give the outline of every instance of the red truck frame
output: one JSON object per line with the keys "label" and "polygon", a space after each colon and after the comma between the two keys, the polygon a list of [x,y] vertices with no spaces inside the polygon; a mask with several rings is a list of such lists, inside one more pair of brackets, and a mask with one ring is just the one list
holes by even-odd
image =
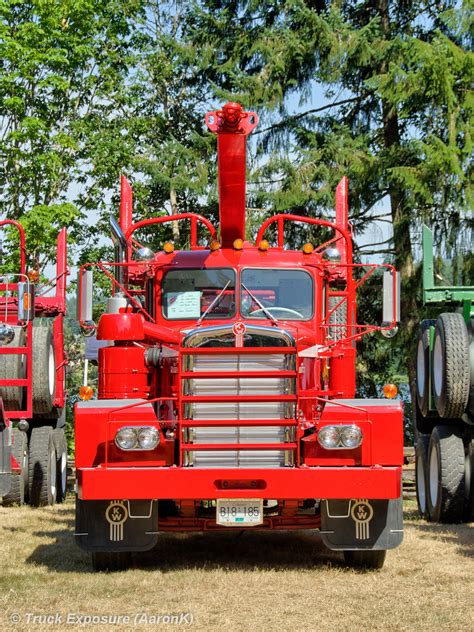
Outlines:
{"label": "red truck frame", "polygon": [[[132,190],[123,177],[119,224],[111,218],[116,245],[115,262],[87,264],[79,272],[78,307],[82,326],[107,343],[98,352],[99,380],[98,397],[75,405],[77,495],[76,542],[91,553],[96,569],[124,567],[131,553],[153,548],[161,531],[197,531],[249,527],[261,529],[318,529],[327,547],[343,551],[347,563],[380,568],[387,549],[397,546],[402,540],[401,471],[403,460],[403,414],[400,400],[356,399],[356,343],[362,336],[377,331],[391,333],[397,327],[397,275],[391,266],[353,264],[351,227],[348,220],[348,181],[344,177],[336,189],[336,217],[334,222],[291,214],[276,214],[263,223],[253,244],[245,240],[246,138],[258,123],[258,116],[230,102],[220,110],[206,114],[206,126],[217,135],[220,212],[220,234],[206,218],[192,213],[154,218],[132,223]],[[356,297],[359,286],[380,268],[385,272],[385,293],[388,300],[381,325],[357,323]],[[179,252],[169,242],[156,254],[136,240],[136,231],[179,220],[190,221],[189,248]],[[319,228],[325,236],[321,245],[306,244],[301,251],[286,248],[285,227],[295,222]],[[105,273],[112,281],[113,294],[97,325],[92,321],[92,271]]]}

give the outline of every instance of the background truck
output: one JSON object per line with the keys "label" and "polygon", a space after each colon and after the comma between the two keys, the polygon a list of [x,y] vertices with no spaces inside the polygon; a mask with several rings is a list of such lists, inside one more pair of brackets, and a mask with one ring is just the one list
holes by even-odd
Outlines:
{"label": "background truck", "polygon": [[[66,492],[67,448],[64,431],[65,421],[65,363],[63,332],[63,322],[66,311],[67,243],[66,229],[61,230],[57,239],[56,277],[49,283],[39,285],[37,271],[27,273],[26,264],[27,257],[25,233],[21,224],[13,220],[1,220],[0,227],[19,232],[19,272],[0,274],[0,439],[2,443],[0,478],[4,483],[0,491],[4,506],[28,501],[34,506],[52,504],[63,501]],[[53,287],[56,293],[50,295]]]}
{"label": "background truck", "polygon": [[[403,462],[403,417],[400,399],[355,399],[356,341],[369,332],[382,331],[389,335],[397,326],[398,282],[392,266],[353,264],[351,228],[348,221],[348,183],[345,177],[336,188],[336,222],[289,214],[277,214],[264,221],[253,244],[245,239],[246,137],[258,123],[257,115],[229,102],[220,110],[206,114],[206,125],[217,136],[219,192],[220,236],[207,218],[191,213],[157,217],[132,223],[132,189],[123,178],[119,221],[110,217],[117,252],[113,263],[84,264],[79,273],[78,310],[82,327],[109,343],[98,351],[98,399],[92,399],[92,388],[84,389],[84,400],[75,406],[77,496],[75,537],[80,547],[91,553],[94,569],[125,568],[132,554],[155,547],[160,532],[232,529],[318,529],[327,547],[342,551],[347,564],[376,568],[383,566],[386,551],[402,541],[401,467]],[[383,324],[358,324],[356,316],[356,292],[362,283],[378,271],[385,271]],[[166,222],[189,221],[189,248],[180,252],[168,241],[156,253],[138,240],[138,231],[154,230]],[[92,271],[104,273],[112,281],[113,293],[97,325],[92,321]],[[285,228],[294,223],[319,231],[322,243],[291,251],[285,243]],[[389,384],[386,395],[394,398],[397,389]]]}
{"label": "background truck", "polygon": [[419,328],[416,356],[416,378],[414,404],[414,414],[416,445],[416,487],[418,506],[421,515],[431,521],[447,523],[469,522],[474,519],[474,296],[474,286],[448,286],[434,285],[433,239],[431,230],[423,225],[423,305],[438,315],[436,319],[422,321]]}

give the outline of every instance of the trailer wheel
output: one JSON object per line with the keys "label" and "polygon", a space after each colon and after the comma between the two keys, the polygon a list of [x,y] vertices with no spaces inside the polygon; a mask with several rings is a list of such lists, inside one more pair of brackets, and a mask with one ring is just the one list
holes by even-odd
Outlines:
{"label": "trailer wheel", "polygon": [[454,426],[441,425],[435,427],[431,436],[428,453],[427,482],[428,495],[427,496],[430,521],[446,523],[458,523],[463,521],[465,502],[465,453],[463,440],[458,427]]}
{"label": "trailer wheel", "polygon": [[416,365],[416,397],[419,408],[423,416],[427,415],[429,410],[430,398],[429,378],[430,372],[429,353],[430,355],[430,327],[436,324],[436,320],[423,320],[420,324],[418,335]]}
{"label": "trailer wheel", "polygon": [[53,434],[53,430],[50,426],[34,427],[31,433],[29,449],[29,494],[30,504],[34,506],[54,505],[56,499],[57,481],[57,460]]}
{"label": "trailer wheel", "polygon": [[386,557],[386,550],[345,550],[343,553],[345,562],[354,568],[367,569],[380,569],[383,567]]}
{"label": "trailer wheel", "polygon": [[66,497],[67,485],[67,443],[63,428],[53,430],[53,436],[56,454],[56,474],[57,480],[56,503],[62,503]]}
{"label": "trailer wheel", "polygon": [[131,565],[131,552],[92,552],[92,566],[95,571],[114,572],[125,570]]}
{"label": "trailer wheel", "polygon": [[[25,375],[25,367],[24,356],[21,354],[7,354],[2,356],[0,364],[0,379],[23,379]],[[0,389],[0,396],[3,400],[4,410],[21,410],[23,402],[23,387],[13,386],[2,386]],[[20,327],[14,327],[14,338],[6,347],[23,347],[26,343],[25,331]]]}
{"label": "trailer wheel", "polygon": [[428,451],[430,439],[430,435],[419,433],[415,448],[416,463],[415,470],[416,495],[419,512],[422,518],[429,519],[428,505],[427,500],[427,465]]}
{"label": "trailer wheel", "polygon": [[469,435],[465,440],[464,444],[465,448],[465,495],[464,520],[466,522],[470,522],[474,521],[474,439]]}
{"label": "trailer wheel", "polygon": [[33,329],[33,412],[36,414],[49,414],[52,412],[56,391],[56,370],[55,355],[52,332],[49,327],[43,326],[35,326]]}
{"label": "trailer wheel", "polygon": [[436,407],[440,416],[446,418],[458,418],[462,416],[468,403],[470,387],[469,344],[467,329],[462,315],[458,313],[444,313],[438,318],[435,330],[432,361],[432,379],[433,395]]}
{"label": "trailer wheel", "polygon": [[20,475],[14,474],[11,475],[11,484],[10,491],[7,495],[3,497],[3,506],[9,506],[17,504],[21,505],[25,502],[28,471],[28,445],[26,433],[16,428],[12,430],[13,444],[12,451],[15,459],[22,469]]}

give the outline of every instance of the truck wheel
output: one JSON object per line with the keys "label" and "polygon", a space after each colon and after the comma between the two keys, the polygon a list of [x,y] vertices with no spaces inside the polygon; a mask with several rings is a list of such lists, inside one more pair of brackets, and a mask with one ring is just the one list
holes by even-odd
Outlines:
{"label": "truck wheel", "polygon": [[113,572],[125,570],[130,566],[131,560],[131,556],[130,552],[92,552],[92,566],[95,571]]}
{"label": "truck wheel", "polygon": [[34,427],[31,433],[29,448],[29,494],[30,504],[34,506],[54,505],[56,499],[57,481],[57,460],[53,434],[53,430],[50,426]]}
{"label": "truck wheel", "polygon": [[428,519],[427,486],[427,463],[428,451],[430,439],[430,435],[419,433],[415,448],[416,463],[415,470],[416,495],[419,513],[423,519]]}
{"label": "truck wheel", "polygon": [[[23,379],[25,376],[25,367],[24,356],[21,354],[7,354],[1,356],[0,369],[0,379]],[[0,396],[3,400],[4,409],[17,411],[22,409],[23,399],[23,387],[13,386],[2,386],[0,389]],[[26,338],[24,330],[20,327],[14,327],[15,333],[14,338],[6,347],[23,347],[26,343]]]}
{"label": "truck wheel", "polygon": [[445,418],[458,418],[462,416],[468,403],[470,387],[469,344],[467,329],[462,315],[458,313],[444,313],[438,318],[435,330],[432,361],[432,384],[434,401],[439,415]]}
{"label": "truck wheel", "polygon": [[463,440],[459,428],[451,426],[441,425],[435,427],[431,436],[428,453],[427,482],[428,495],[427,495],[429,516],[431,521],[446,523],[462,523],[465,504],[465,453]]}
{"label": "truck wheel", "polygon": [[465,495],[464,522],[470,522],[474,521],[474,440],[470,435],[464,440],[465,452]]}
{"label": "truck wheel", "polygon": [[57,460],[56,465],[57,484],[56,499],[56,503],[62,503],[66,497],[67,485],[67,443],[63,428],[53,430],[53,436]]}
{"label": "truck wheel", "polygon": [[424,417],[429,413],[430,396],[429,380],[430,370],[429,356],[430,352],[430,327],[436,324],[436,320],[423,320],[420,324],[418,335],[416,365],[416,397],[419,409]]}
{"label": "truck wheel", "polygon": [[386,550],[346,550],[343,551],[345,563],[355,568],[368,569],[381,569],[384,564],[386,556]]}
{"label": "truck wheel", "polygon": [[43,326],[35,326],[33,329],[33,412],[36,414],[48,414],[52,412],[55,398],[56,388],[56,371],[55,354],[53,342],[53,336],[49,327]]}
{"label": "truck wheel", "polygon": [[26,494],[26,484],[28,473],[28,443],[26,433],[16,428],[12,430],[13,444],[12,450],[14,458],[21,467],[21,471],[20,475],[16,474],[11,474],[11,484],[10,491],[7,495],[3,497],[3,506],[9,506],[24,503]]}

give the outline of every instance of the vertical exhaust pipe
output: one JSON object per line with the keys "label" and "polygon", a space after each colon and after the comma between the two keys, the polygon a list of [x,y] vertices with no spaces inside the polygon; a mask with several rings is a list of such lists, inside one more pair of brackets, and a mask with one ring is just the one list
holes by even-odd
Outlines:
{"label": "vertical exhaust pipe", "polygon": [[207,113],[205,118],[206,124],[210,131],[218,136],[218,169],[220,232],[221,243],[223,247],[231,247],[236,238],[245,239],[246,181],[246,138],[258,124],[258,115],[253,112],[244,112],[240,104],[229,101],[221,110]]}

